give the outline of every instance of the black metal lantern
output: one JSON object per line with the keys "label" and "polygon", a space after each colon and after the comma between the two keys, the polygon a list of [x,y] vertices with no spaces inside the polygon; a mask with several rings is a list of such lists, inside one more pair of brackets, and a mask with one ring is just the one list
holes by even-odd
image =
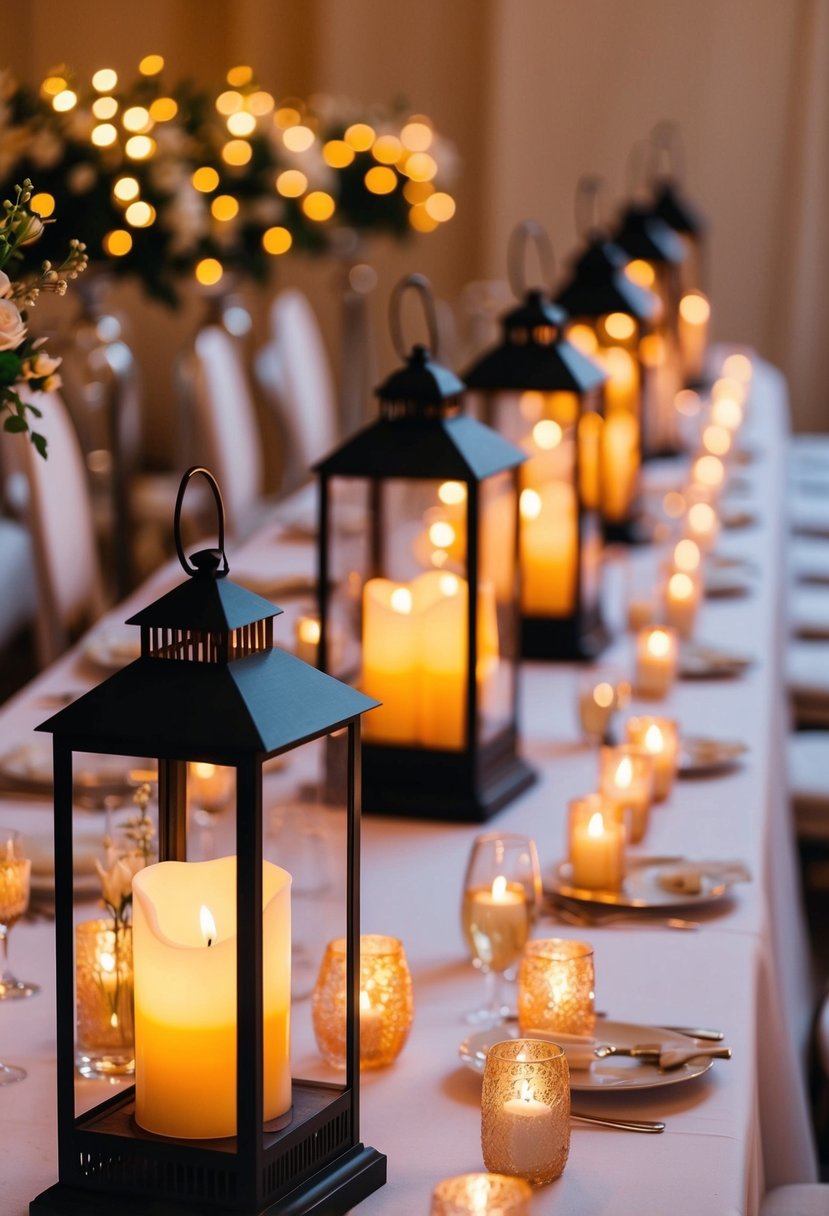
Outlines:
{"label": "black metal lantern", "polygon": [[429,321],[432,351],[437,341],[433,306],[427,281],[416,274],[399,283],[391,299],[392,334],[398,354],[407,362],[379,387],[380,417],[316,466],[320,487],[319,572],[320,665],[352,681],[383,704],[364,731],[363,806],[366,811],[472,822],[486,819],[534,781],[534,773],[517,754],[517,471],[524,453],[460,410],[464,384],[418,344],[407,357],[400,330],[400,304],[409,288],[420,295]]}
{"label": "black metal lantern", "polygon": [[[359,833],[360,715],[375,702],[273,646],[273,620],[282,610],[224,578],[229,569],[223,546],[223,511],[218,487],[206,469],[193,468],[182,480],[176,510],[176,545],[189,579],[130,619],[141,632],[141,657],[40,726],[54,737],[59,1182],[31,1203],[32,1214],[180,1214],[218,1210],[254,1214],[345,1213],[385,1182],[385,1157],[358,1142],[359,1046]],[[182,994],[176,1003],[160,983],[162,969],[146,962],[135,939],[136,1085],[79,1112],[75,1103],[72,799],[73,752],[152,756],[158,760],[160,865],[142,871],[158,885],[172,876],[175,912],[156,909],[158,932],[153,949],[172,952],[172,974]],[[272,986],[275,965],[264,900],[269,874],[262,856],[262,771],[264,762],[324,739],[334,730],[347,736],[346,816],[347,1068],[342,1085],[291,1079],[287,1055],[287,1108],[272,1110],[268,1104],[273,1056]],[[201,867],[187,859],[186,811],[188,760],[233,767],[236,779],[236,852],[225,906],[204,941],[193,940],[191,888]],[[201,551],[189,563],[180,545],[179,518],[184,489],[195,472],[208,477],[220,516],[218,549]],[[165,1118],[170,1108],[182,1109],[188,1128],[212,1113],[213,1078],[228,1091],[233,1133],[158,1131],[146,1112],[154,1102]],[[220,996],[230,1011],[229,1025],[206,1033],[195,1011]],[[223,961],[225,984],[187,984],[190,969]],[[154,1092],[149,1061],[160,1044],[167,1054]],[[154,1024],[147,1011],[160,992],[167,1002]],[[162,1080],[171,1096],[158,1104]],[[182,942],[179,921],[187,921],[187,940]],[[193,1076],[191,1095],[181,1076]],[[231,1064],[222,1068],[220,1045]]]}
{"label": "black metal lantern", "polygon": [[682,292],[679,303],[679,340],[685,381],[690,387],[705,384],[705,366],[710,308],[708,295],[707,222],[682,191],[683,161],[681,134],[677,123],[663,122],[655,126],[652,136],[655,166],[652,175],[653,213],[679,235],[685,250],[685,257],[681,270]]}
{"label": "black metal lantern", "polygon": [[604,371],[564,337],[567,314],[539,290],[525,290],[522,266],[528,238],[533,237],[550,275],[552,254],[545,231],[532,221],[515,229],[510,242],[509,271],[513,292],[522,302],[502,319],[503,340],[464,374],[468,386],[482,394],[485,417],[530,456],[521,469],[520,527],[521,589],[521,654],[526,658],[555,659],[589,659],[598,654],[608,641],[600,609],[601,527],[598,512]]}
{"label": "black metal lantern", "polygon": [[576,227],[586,243],[556,301],[571,317],[566,331],[567,339],[603,367],[608,377],[604,389],[604,415],[599,452],[600,473],[596,488],[601,516],[606,541],[629,543],[637,538],[635,519],[640,468],[644,449],[645,404],[653,388],[652,370],[642,356],[642,348],[660,306],[654,293],[632,281],[624,272],[629,259],[622,250],[607,239],[597,222],[596,207],[603,182],[598,177],[582,177],[576,191]]}

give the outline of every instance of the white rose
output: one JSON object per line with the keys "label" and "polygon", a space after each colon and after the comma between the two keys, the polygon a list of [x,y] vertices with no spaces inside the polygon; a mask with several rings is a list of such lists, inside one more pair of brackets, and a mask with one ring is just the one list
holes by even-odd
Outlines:
{"label": "white rose", "polygon": [[0,298],[9,298],[12,293],[12,287],[11,282],[6,272],[0,271]]}
{"label": "white rose", "polygon": [[16,306],[11,300],[0,299],[0,351],[13,350],[17,348],[26,336],[26,327]]}

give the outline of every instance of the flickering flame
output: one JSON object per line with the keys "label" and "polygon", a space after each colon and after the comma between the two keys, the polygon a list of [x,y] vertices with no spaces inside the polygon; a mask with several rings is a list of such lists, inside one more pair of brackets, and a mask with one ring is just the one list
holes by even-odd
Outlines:
{"label": "flickering flame", "polygon": [[691,325],[703,325],[709,320],[711,310],[709,302],[703,293],[695,291],[684,295],[680,301],[679,310],[681,317]]}
{"label": "flickering flame", "polygon": [[462,482],[456,481],[448,481],[442,483],[438,489],[438,498],[445,505],[456,505],[465,502],[467,495],[465,486]]}
{"label": "flickering flame", "polygon": [[104,951],[99,953],[99,964],[101,971],[111,975],[115,970],[116,962],[114,955],[109,952]]}
{"label": "flickering flame", "polygon": [[629,789],[633,781],[633,765],[630,757],[624,756],[618,765],[615,774],[614,781],[616,786],[621,789]]}
{"label": "flickering flame", "polygon": [[596,704],[601,708],[611,708],[615,697],[615,691],[612,685],[606,682],[602,682],[595,687],[593,691],[593,698]]}
{"label": "flickering flame", "polygon": [[437,521],[429,527],[428,535],[431,544],[438,548],[447,549],[454,543],[456,536],[454,527],[449,523],[445,521]]}
{"label": "flickering flame", "polygon": [[674,563],[679,571],[692,572],[699,568],[701,561],[701,552],[696,542],[689,538],[685,538],[676,543],[673,559]]}
{"label": "flickering flame", "polygon": [[401,614],[410,614],[413,606],[413,599],[411,591],[407,588],[402,587],[398,587],[391,593],[390,600],[391,609]]}
{"label": "flickering flame", "polygon": [[507,888],[507,881],[506,877],[502,875],[498,875],[492,882],[491,893],[493,900],[497,902],[503,901]]}
{"label": "flickering flame", "polygon": [[298,626],[298,633],[301,641],[314,645],[319,643],[321,630],[320,623],[317,619],[310,617],[304,617],[300,619]]}
{"label": "flickering flame", "polygon": [[535,1096],[530,1081],[527,1079],[522,1079],[521,1085],[520,1100],[529,1103],[535,1101]]}
{"label": "flickering flame", "polygon": [[533,426],[532,436],[534,443],[543,450],[551,450],[561,443],[563,435],[562,427],[555,421],[551,419],[543,419]]}
{"label": "flickering flame", "polygon": [[663,734],[660,728],[656,723],[652,723],[648,728],[644,737],[644,745],[647,751],[656,754],[662,751],[664,746]]}
{"label": "flickering flame", "polygon": [[609,314],[605,319],[604,327],[609,337],[621,341],[631,338],[635,332],[636,322],[632,317],[624,313],[617,312]]}
{"label": "flickering flame", "polygon": [[537,491],[528,488],[522,491],[519,502],[519,509],[522,517],[529,520],[536,519],[541,515],[542,503],[541,498]]}
{"label": "flickering flame", "polygon": [[648,638],[647,647],[650,653],[655,657],[663,657],[667,656],[671,648],[671,639],[669,634],[663,630],[659,629],[653,631]]}
{"label": "flickering flame", "polygon": [[694,585],[693,581],[687,573],[682,571],[672,574],[668,582],[668,593],[671,598],[682,600],[687,600],[693,598],[694,592]]}
{"label": "flickering flame", "polygon": [[359,1005],[361,1013],[370,1011],[371,1007],[371,1003],[367,993],[365,990],[361,990],[359,997]]}
{"label": "flickering flame", "polygon": [[587,835],[592,838],[600,838],[604,833],[605,828],[603,816],[600,811],[596,811],[589,819],[587,827]]}
{"label": "flickering flame", "polygon": [[217,933],[215,921],[209,909],[206,905],[201,905],[199,915],[201,932],[205,943],[208,947],[212,945],[216,937]]}
{"label": "flickering flame", "polygon": [[457,595],[460,587],[459,579],[454,575],[450,573],[445,573],[441,575],[439,584],[441,593],[449,599]]}

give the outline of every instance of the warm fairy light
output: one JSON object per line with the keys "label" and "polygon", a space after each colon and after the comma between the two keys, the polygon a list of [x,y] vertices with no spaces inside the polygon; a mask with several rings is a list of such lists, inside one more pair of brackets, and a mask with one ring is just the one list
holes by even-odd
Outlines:
{"label": "warm fairy light", "polygon": [[597,811],[589,818],[587,829],[587,835],[593,838],[600,838],[604,833],[604,820],[601,812]]}
{"label": "warm fairy light", "polygon": [[444,192],[435,192],[426,199],[424,203],[425,208],[430,217],[440,223],[446,222],[454,216],[456,209],[456,205],[452,196]]}
{"label": "warm fairy light", "polygon": [[301,122],[302,116],[299,110],[292,106],[282,105],[275,111],[273,120],[275,125],[284,129]]}
{"label": "warm fairy light", "polygon": [[706,450],[716,456],[723,456],[728,453],[732,445],[732,436],[730,430],[725,426],[715,423],[710,423],[704,427],[701,437],[702,443]]}
{"label": "warm fairy light", "polygon": [[456,533],[454,527],[446,521],[436,521],[428,528],[428,535],[430,543],[437,548],[444,549],[450,548],[456,539]]}
{"label": "warm fairy light", "polygon": [[647,288],[653,287],[656,279],[656,274],[653,266],[648,262],[641,259],[634,259],[625,266],[625,273],[631,281],[640,286]]}
{"label": "warm fairy light", "polygon": [[52,105],[55,111],[60,112],[67,112],[74,108],[77,103],[78,98],[76,93],[72,90],[67,88],[62,90],[53,97],[52,101]]}
{"label": "warm fairy light", "polygon": [[57,75],[52,75],[46,77],[42,83],[41,88],[41,92],[48,96],[53,97],[66,90],[68,86],[68,82],[64,77]]}
{"label": "warm fairy light", "polygon": [[125,219],[131,226],[141,228],[151,226],[156,217],[155,209],[145,201],[140,200],[132,203],[126,208],[125,215]]}
{"label": "warm fairy light", "polygon": [[397,613],[406,615],[411,613],[413,605],[413,599],[411,591],[408,588],[398,587],[390,594],[390,606]]}
{"label": "warm fairy light", "polygon": [[354,160],[355,154],[354,149],[343,140],[336,139],[327,141],[324,145],[322,151],[323,158],[330,167],[339,169],[347,167]]}
{"label": "warm fairy light", "polygon": [[441,594],[448,598],[452,598],[456,596],[460,589],[460,581],[456,575],[449,573],[445,573],[440,576],[439,583]]}
{"label": "warm fairy light", "polygon": [[297,124],[286,129],[283,134],[283,143],[288,150],[298,153],[308,150],[313,145],[315,138],[313,130],[309,127],[301,124]]}
{"label": "warm fairy light", "polygon": [[126,154],[130,159],[139,160],[147,159],[152,156],[156,148],[155,140],[146,135],[141,134],[132,136],[127,140],[124,149]]}
{"label": "warm fairy light", "polygon": [[672,599],[679,600],[688,600],[693,599],[695,592],[695,585],[689,574],[683,571],[679,571],[671,575],[668,581],[668,594]]}
{"label": "warm fairy light", "polygon": [[227,72],[226,77],[227,83],[235,88],[243,87],[251,83],[253,79],[253,70],[251,66],[247,65],[239,65],[232,68]]}
{"label": "warm fairy light", "polygon": [[677,542],[673,555],[673,562],[678,571],[691,572],[699,569],[701,562],[701,551],[695,541],[689,538],[684,538]]}
{"label": "warm fairy light", "polygon": [[117,140],[118,136],[118,132],[115,126],[109,123],[101,123],[92,128],[90,135],[91,142],[98,147],[108,147],[114,144]]}
{"label": "warm fairy light", "polygon": [[56,205],[54,196],[47,192],[40,192],[33,195],[29,204],[32,211],[36,213],[43,219],[47,218],[53,214]]}
{"label": "warm fairy light", "polygon": [[118,110],[118,101],[113,97],[107,96],[97,98],[92,104],[91,108],[93,116],[99,120],[108,120],[114,117]]}
{"label": "warm fairy light", "polygon": [[195,268],[195,276],[197,281],[204,286],[211,286],[217,284],[223,276],[223,268],[220,262],[214,258],[205,258],[198,262]]}
{"label": "warm fairy light", "polygon": [[122,115],[121,121],[124,128],[130,132],[142,134],[147,132],[152,127],[152,121],[150,115],[149,110],[142,106],[134,106],[128,108]]}
{"label": "warm fairy light", "polygon": [[381,195],[391,193],[396,188],[398,181],[397,175],[392,168],[381,165],[376,165],[367,171],[364,177],[365,186],[371,193]]}
{"label": "warm fairy light", "polygon": [[691,527],[695,532],[702,533],[712,532],[716,524],[716,513],[710,504],[703,502],[696,502],[688,509],[688,521]]}
{"label": "warm fairy light", "polygon": [[409,120],[402,129],[400,139],[405,148],[411,152],[424,152],[431,146],[433,135],[432,129],[428,122],[417,116]]}
{"label": "warm fairy light", "polygon": [[662,507],[665,514],[668,518],[677,519],[684,513],[686,506],[685,497],[678,491],[668,491],[664,496],[662,502]]}
{"label": "warm fairy light", "polygon": [[214,103],[217,111],[225,117],[234,114],[243,110],[244,106],[244,99],[241,93],[233,90],[223,92],[218,95]]}
{"label": "warm fairy light", "polygon": [[129,253],[133,245],[133,240],[131,234],[125,230],[121,229],[109,231],[103,239],[103,246],[107,254],[114,257],[124,256]]}
{"label": "warm fairy light", "polygon": [[540,392],[536,390],[526,390],[520,394],[519,401],[519,411],[524,419],[530,421],[534,421],[541,418],[544,410],[544,395]]}
{"label": "warm fairy light", "polygon": [[419,203],[410,208],[408,217],[408,221],[411,227],[419,232],[426,233],[434,231],[439,225],[437,221],[432,218],[427,211],[424,204]]}
{"label": "warm fairy light", "polygon": [[250,112],[258,117],[262,117],[268,114],[273,108],[275,103],[272,95],[268,92],[264,90],[258,90],[248,96],[247,101],[247,107]]}
{"label": "warm fairy light", "polygon": [[680,316],[688,323],[694,325],[703,325],[709,320],[711,309],[709,301],[703,293],[695,291],[691,291],[682,296],[679,305]]}
{"label": "warm fairy light", "polygon": [[689,417],[694,417],[698,415],[702,406],[700,395],[695,391],[691,389],[682,389],[675,396],[674,403],[676,410],[683,415]]}
{"label": "warm fairy light", "polygon": [[199,917],[200,928],[205,945],[209,946],[216,940],[217,934],[216,924],[213,916],[209,908],[205,905],[201,905]]}
{"label": "warm fairy light", "polygon": [[195,189],[204,193],[209,193],[213,191],[218,187],[220,179],[218,172],[212,167],[204,166],[199,168],[192,174],[191,181]]}
{"label": "warm fairy light", "polygon": [[441,484],[438,489],[438,497],[441,502],[446,505],[457,505],[466,501],[467,496],[466,487],[462,482],[456,481],[446,481]]}
{"label": "warm fairy light", "polygon": [[598,339],[593,329],[587,325],[580,322],[569,326],[566,334],[567,340],[584,353],[590,355],[595,353],[598,348]]}
{"label": "warm fairy light", "polygon": [[136,178],[119,178],[112,188],[113,195],[117,198],[119,203],[131,203],[133,199],[138,197],[141,189]]}
{"label": "warm fairy light", "polygon": [[378,137],[371,148],[373,158],[382,164],[393,165],[399,160],[403,152],[403,146],[400,140],[394,135],[385,134]]}
{"label": "warm fairy light", "polygon": [[92,85],[96,92],[103,93],[111,92],[116,88],[118,81],[118,76],[115,70],[108,68],[104,68],[96,71],[93,75],[91,81]]}
{"label": "warm fairy light", "polygon": [[636,328],[636,323],[633,317],[620,312],[614,312],[604,318],[604,328],[608,336],[614,340],[623,341],[630,339],[634,335]]}
{"label": "warm fairy light", "polygon": [[600,682],[593,690],[592,697],[597,706],[604,709],[612,707],[615,699],[615,690],[612,684],[605,682]]}
{"label": "warm fairy light", "polygon": [[272,255],[280,255],[286,253],[291,247],[293,239],[289,230],[281,226],[274,226],[264,232],[262,238],[262,245],[266,252]]}
{"label": "warm fairy light", "polygon": [[216,220],[223,222],[229,221],[235,218],[238,214],[240,209],[238,200],[234,196],[226,194],[215,196],[211,203],[211,213]]}
{"label": "warm fairy light", "polygon": [[519,510],[522,517],[529,520],[537,519],[541,515],[542,503],[541,498],[537,491],[526,487],[521,493],[519,501]]}
{"label": "warm fairy light", "polygon": [[149,111],[151,117],[154,122],[166,122],[172,120],[176,115],[178,111],[178,103],[171,97],[159,97],[150,104]]}
{"label": "warm fairy light", "polygon": [[222,149],[221,155],[226,164],[233,166],[241,166],[248,163],[252,157],[252,149],[250,144],[246,140],[238,139],[234,139],[227,142]]}
{"label": "warm fairy light", "polygon": [[671,647],[671,636],[664,630],[658,629],[654,629],[647,638],[647,648],[650,654],[657,658],[661,658],[665,657],[670,653]]}
{"label": "warm fairy light", "polygon": [[402,167],[402,172],[415,181],[430,181],[435,177],[438,168],[437,163],[432,156],[424,152],[415,152],[408,157]]}
{"label": "warm fairy light", "polygon": [[227,128],[230,134],[239,137],[243,137],[251,135],[256,130],[256,120],[255,116],[246,111],[242,110],[228,116],[226,122]]}
{"label": "warm fairy light", "polygon": [[419,203],[424,203],[434,194],[434,187],[431,182],[416,182],[408,179],[405,184],[403,190],[404,198],[413,206]]}
{"label": "warm fairy light", "polygon": [[532,432],[532,439],[536,446],[543,450],[552,450],[561,443],[563,436],[562,427],[555,421],[551,419],[543,419],[534,425]]}
{"label": "warm fairy light", "polygon": [[723,426],[733,433],[741,426],[743,419],[743,407],[740,402],[728,397],[722,397],[711,404],[710,416],[713,423]]}
{"label": "warm fairy light", "polygon": [[356,152],[368,151],[371,148],[375,138],[375,131],[371,126],[365,123],[355,123],[348,127],[344,134],[345,142]]}
{"label": "warm fairy light", "polygon": [[303,199],[302,206],[303,213],[311,220],[321,222],[328,220],[334,213],[336,205],[333,197],[325,191],[312,191]]}
{"label": "warm fairy light", "polygon": [[728,356],[724,361],[722,368],[723,376],[732,378],[745,384],[752,379],[753,372],[751,360],[745,354],[735,353]]}
{"label": "warm fairy light", "polygon": [[692,479],[699,484],[712,488],[717,488],[723,485],[725,477],[725,467],[719,457],[712,455],[705,455],[697,458],[692,464]]}
{"label": "warm fairy light", "polygon": [[276,177],[275,185],[277,192],[284,197],[292,198],[301,196],[307,188],[308,183],[306,175],[297,169],[286,169]]}
{"label": "warm fairy light", "polygon": [[149,76],[157,75],[163,70],[165,61],[161,55],[157,54],[149,54],[141,59],[138,66],[138,70],[142,75]]}

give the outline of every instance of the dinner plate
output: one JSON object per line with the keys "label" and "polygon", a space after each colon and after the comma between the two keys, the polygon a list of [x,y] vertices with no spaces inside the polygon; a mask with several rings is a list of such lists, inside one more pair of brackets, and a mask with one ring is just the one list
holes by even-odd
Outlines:
{"label": "dinner plate", "polygon": [[728,895],[732,882],[728,874],[707,873],[700,868],[700,891],[674,890],[661,883],[681,867],[687,870],[695,865],[691,859],[673,863],[657,862],[628,865],[621,889],[617,891],[607,891],[578,887],[572,883],[572,870],[569,862],[560,862],[544,878],[544,890],[554,897],[559,896],[569,900],[624,909],[658,910],[695,907],[714,903]]}
{"label": "dinner plate", "polygon": [[120,670],[140,656],[140,634],[138,629],[132,627],[128,632],[124,629],[101,630],[90,635],[83,644],[83,652],[87,660],[102,670],[110,673]]}
{"label": "dinner plate", "polygon": [[[674,1070],[662,1072],[656,1064],[619,1056],[608,1056],[603,1059],[596,1059],[588,1069],[571,1069],[570,1086],[572,1092],[595,1093],[622,1090],[642,1090],[676,1084],[701,1076],[711,1068],[714,1059],[707,1057],[698,1057]],[[665,1049],[690,1049],[695,1041],[666,1030],[638,1024],[601,1019],[596,1024],[596,1043],[611,1043],[618,1046],[633,1046],[657,1042]],[[471,1034],[459,1045],[459,1055],[464,1065],[474,1071],[483,1074],[488,1049],[497,1042],[520,1037],[516,1026],[498,1026]]]}
{"label": "dinner plate", "polygon": [[679,776],[694,776],[711,774],[727,770],[737,766],[748,750],[748,745],[739,740],[716,739],[704,736],[683,736],[681,740],[678,769]]}
{"label": "dinner plate", "polygon": [[743,673],[755,661],[753,656],[724,650],[703,643],[685,642],[680,646],[679,673],[683,679],[702,679],[733,678]]}
{"label": "dinner plate", "polygon": [[712,568],[706,573],[704,581],[705,595],[709,598],[719,598],[740,597],[751,593],[753,589],[753,584],[743,569],[739,567]]}
{"label": "dinner plate", "polygon": [[720,518],[723,529],[733,530],[751,527],[758,523],[758,518],[755,512],[739,507],[734,507],[730,508],[726,507],[721,511]]}

